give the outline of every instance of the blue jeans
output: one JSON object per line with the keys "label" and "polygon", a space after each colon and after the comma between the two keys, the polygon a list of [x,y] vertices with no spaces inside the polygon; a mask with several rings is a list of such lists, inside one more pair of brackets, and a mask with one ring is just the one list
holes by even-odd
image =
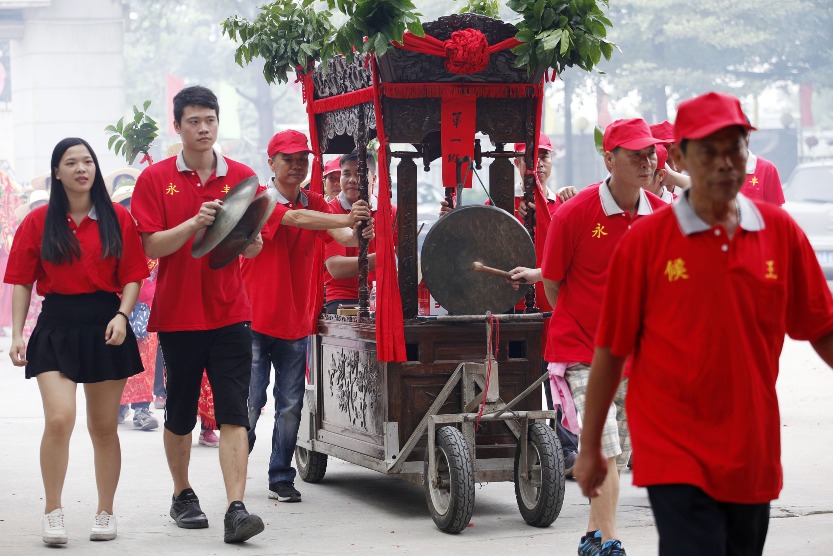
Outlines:
{"label": "blue jeans", "polygon": [[308,338],[303,338],[296,340],[283,340],[252,331],[252,363],[248,402],[248,410],[250,429],[248,433],[250,452],[254,445],[256,438],[255,430],[261,408],[265,406],[272,365],[275,370],[275,383],[273,389],[273,396],[275,400],[275,415],[272,439],[272,447],[268,473],[269,484],[281,481],[293,482],[297,471],[291,465],[299,428],[305,387],[306,357]]}

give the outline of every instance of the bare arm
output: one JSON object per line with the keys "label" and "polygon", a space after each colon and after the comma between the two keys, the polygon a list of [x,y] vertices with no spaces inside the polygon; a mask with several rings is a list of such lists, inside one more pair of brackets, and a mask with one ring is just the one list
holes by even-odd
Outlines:
{"label": "bare arm", "polygon": [[555,307],[559,292],[562,281],[555,281],[544,278],[543,280],[545,293],[550,306]]}
{"label": "bare arm", "polygon": [[621,379],[623,366],[625,359],[613,355],[609,348],[596,347],[592,362],[586,394],[586,402],[580,441],[581,448],[575,468],[575,477],[585,496],[594,497],[599,496],[602,483],[607,475],[607,462],[602,452],[601,443],[602,433],[607,414],[612,403]]}
{"label": "bare arm", "polygon": [[203,203],[195,216],[168,230],[141,234],[145,254],[152,259],[157,259],[172,254],[181,248],[196,232],[213,224],[217,212],[222,206],[220,202],[216,200],[215,201]]}
{"label": "bare arm", "polygon": [[33,284],[26,284],[24,285],[16,284],[13,289],[12,302],[12,343],[10,347],[9,354],[15,366],[24,366],[27,364],[26,357],[26,346],[23,337],[23,330],[30,303]]}
{"label": "bare arm", "polygon": [[821,358],[828,366],[833,367],[833,332],[832,332],[815,341],[811,342],[811,345]]}
{"label": "bare arm", "polygon": [[[350,257],[335,255],[327,259],[325,264],[330,275],[335,279],[343,279],[358,276],[359,272],[358,257]],[[368,269],[373,271],[376,267],[376,253],[368,254]]]}
{"label": "bare arm", "polygon": [[120,305],[118,311],[123,314],[116,313],[112,318],[108,324],[105,333],[105,343],[109,345],[121,345],[125,339],[127,326],[129,325],[128,320],[124,315],[130,315],[134,307],[140,291],[141,283],[137,281],[126,284],[123,289]]}
{"label": "bare arm", "polygon": [[286,211],[281,220],[281,225],[287,225],[303,229],[314,230],[332,230],[342,228],[349,228],[353,225],[350,219],[350,214],[333,214],[312,210],[302,209]]}

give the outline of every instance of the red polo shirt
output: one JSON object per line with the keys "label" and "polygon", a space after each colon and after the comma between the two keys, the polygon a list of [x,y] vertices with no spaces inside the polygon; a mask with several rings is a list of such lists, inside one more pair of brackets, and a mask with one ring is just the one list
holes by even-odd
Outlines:
{"label": "red polo shirt", "polygon": [[[148,331],[182,331],[209,330],[251,320],[251,307],[244,290],[239,265],[229,264],[218,270],[212,270],[208,265],[208,256],[195,258],[191,255],[192,237],[177,251],[160,259],[157,287],[148,326]],[[189,169],[181,153],[147,167],[137,180],[131,203],[132,213],[137,222],[139,232],[152,233],[171,229],[196,215],[202,203],[223,198],[226,193],[244,179],[255,174],[249,167],[222,156],[217,156],[217,168],[206,183],[202,183],[197,173]]]}
{"label": "red polo shirt", "polygon": [[308,336],[320,309],[314,306],[316,288],[322,288],[321,274],[313,275],[321,253],[319,242],[331,237],[325,231],[309,230],[281,224],[282,217],[290,210],[305,209],[330,213],[330,208],[321,194],[309,191],[301,191],[298,198],[290,202],[281,196],[275,209],[263,230],[263,249],[257,257],[243,260],[241,267],[246,289],[253,304],[252,329],[259,333],[286,340],[295,340]]}
{"label": "red polo shirt", "polygon": [[[341,279],[334,279],[324,267],[324,282],[326,290],[326,301],[358,299],[358,276]],[[334,256],[358,257],[358,247],[347,247],[333,241],[328,243],[324,251],[324,261]],[[344,206],[348,203],[341,193],[328,203],[332,212],[336,214],[349,214],[351,209]],[[369,242],[368,254],[376,253],[376,242],[375,238]],[[368,285],[376,280],[375,270],[370,270],[368,274]],[[393,234],[394,245],[398,244],[398,231],[394,227]],[[392,221],[396,222],[396,206],[392,204]],[[376,208],[371,211],[375,219]]]}
{"label": "red polo shirt", "polygon": [[746,181],[741,189],[741,193],[748,198],[753,200],[764,201],[779,206],[785,204],[785,199],[779,174],[774,164],[768,160],[750,154],[747,164],[747,174]]}
{"label": "red polo shirt", "polygon": [[607,279],[609,262],[615,247],[636,219],[652,214],[656,210],[667,205],[660,198],[642,189],[637,213],[633,218],[617,206],[605,181],[585,188],[556,212],[548,230],[542,267],[543,278],[562,282],[548,331],[545,360],[549,362],[576,362],[590,364],[593,355],[594,339]]}
{"label": "red polo shirt", "polygon": [[122,235],[123,255],[119,260],[113,257],[102,258],[99,227],[95,208],[77,225],[67,214],[67,224],[79,242],[81,253],[80,259],[74,258],[71,263],[54,264],[41,260],[41,248],[45,222],[48,206],[38,207],[27,215],[16,232],[10,253],[4,281],[11,284],[32,284],[37,282],[37,293],[42,296],[51,293],[67,295],[90,293],[98,291],[121,292],[124,285],[142,280],[149,275],[143,248],[133,220],[129,212],[121,205],[115,202],[114,207]]}
{"label": "red polo shirt", "polygon": [[815,340],[833,330],[833,298],[805,235],[787,214],[767,204],[754,203],[740,195],[741,226],[730,240],[722,226],[709,226],[693,213],[685,193],[673,206],[636,225],[622,241],[611,262],[609,283],[596,342],[621,358],[633,354],[626,407],[634,451],[633,477],[635,486],[682,483],[697,486],[718,501],[737,503],[766,503],[778,497],[782,484],[779,413],[775,385],[785,332],[797,340]]}

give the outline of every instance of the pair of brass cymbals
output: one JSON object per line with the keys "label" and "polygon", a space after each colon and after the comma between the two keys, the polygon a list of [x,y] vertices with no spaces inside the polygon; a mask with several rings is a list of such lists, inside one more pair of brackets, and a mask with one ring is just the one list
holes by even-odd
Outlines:
{"label": "pair of brass cymbals", "polygon": [[197,233],[192,244],[191,253],[196,258],[209,254],[209,267],[216,270],[223,267],[237,258],[255,239],[271,215],[278,201],[277,191],[273,188],[268,188],[258,194],[258,177],[252,176],[238,183],[222,198],[222,207],[218,210],[213,224]]}

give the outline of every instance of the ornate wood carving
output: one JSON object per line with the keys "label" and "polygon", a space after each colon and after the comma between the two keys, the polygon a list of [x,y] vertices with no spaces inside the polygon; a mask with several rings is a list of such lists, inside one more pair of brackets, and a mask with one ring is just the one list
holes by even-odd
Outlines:
{"label": "ornate wood carving", "polygon": [[324,371],[326,378],[324,394],[335,401],[340,416],[331,414],[325,415],[328,421],[335,422],[346,420],[346,424],[374,433],[378,432],[380,423],[376,417],[382,393],[382,386],[374,350],[361,350],[327,345],[324,350]]}
{"label": "ornate wood carving", "polygon": [[324,98],[353,91],[372,86],[372,73],[370,67],[365,62],[365,54],[357,55],[356,60],[348,61],[343,55],[336,56],[329,61],[325,71],[320,67],[313,71],[313,81],[316,99]]}
{"label": "ornate wood carving", "polygon": [[493,143],[511,143],[525,141],[524,131],[526,124],[529,101],[528,99],[505,99],[479,98],[477,102],[476,124],[477,130],[489,136]]}
{"label": "ornate wood carving", "polygon": [[386,134],[391,142],[398,143],[420,143],[427,134],[440,129],[441,100],[437,98],[397,99],[384,97],[382,101],[383,114]]}
{"label": "ornate wood carving", "polygon": [[[319,139],[319,145],[322,152],[337,152],[330,150],[330,146],[342,136],[346,136],[352,139],[354,146],[360,143],[359,130],[362,124],[368,131],[365,136],[369,138],[375,136],[376,123],[375,114],[372,102],[327,112],[316,115]],[[350,152],[351,148],[340,152]]]}
{"label": "ornate wood carving", "polygon": [[[514,174],[515,170],[513,165],[508,158],[495,158],[489,167],[489,194],[496,206],[514,215]],[[499,142],[496,146],[496,151],[503,151],[503,145]]]}

